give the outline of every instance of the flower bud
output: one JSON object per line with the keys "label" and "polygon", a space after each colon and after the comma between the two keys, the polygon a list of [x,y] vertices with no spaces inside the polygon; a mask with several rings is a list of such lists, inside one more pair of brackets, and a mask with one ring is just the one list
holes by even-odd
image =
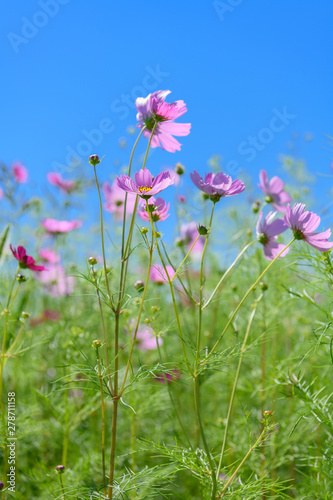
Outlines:
{"label": "flower bud", "polygon": [[161,232],[156,232],[156,237],[159,238],[163,235],[162,234]]}
{"label": "flower bud", "polygon": [[100,348],[102,346],[102,342],[99,340],[94,340],[92,343],[92,347],[96,349],[96,350]]}
{"label": "flower bud", "polygon": [[98,262],[96,258],[94,257],[90,257],[88,260],[89,264],[92,266],[97,264]]}
{"label": "flower bud", "polygon": [[143,292],[144,288],[144,282],[141,280],[139,280],[135,282],[134,287],[138,292]]}
{"label": "flower bud", "polygon": [[151,311],[154,315],[159,309],[159,307],[155,305],[153,306],[151,306]]}
{"label": "flower bud", "polygon": [[185,168],[179,161],[175,166],[175,172],[179,175],[183,175],[185,172]]}
{"label": "flower bud", "polygon": [[186,199],[187,198],[183,195],[180,195],[178,198],[179,202],[181,203],[185,203]]}
{"label": "flower bud", "polygon": [[100,160],[98,155],[94,154],[89,157],[89,163],[94,166],[95,166],[100,163]]}
{"label": "flower bud", "polygon": [[24,275],[18,274],[17,275],[16,280],[20,283],[27,281],[27,279]]}
{"label": "flower bud", "polygon": [[268,284],[265,282],[260,282],[259,285],[262,291],[266,291],[268,288]]}
{"label": "flower bud", "polygon": [[143,235],[148,233],[149,231],[150,230],[146,227],[142,227],[140,230],[141,234],[143,234]]}
{"label": "flower bud", "polygon": [[199,234],[203,236],[207,235],[208,234],[208,230],[205,226],[201,225],[199,225],[198,230]]}
{"label": "flower bud", "polygon": [[272,412],[267,410],[265,411],[264,411],[263,415],[266,419],[267,418],[272,415]]}
{"label": "flower bud", "polygon": [[65,466],[63,465],[57,465],[55,469],[57,473],[61,474],[64,473],[65,469]]}
{"label": "flower bud", "polygon": [[181,247],[182,247],[184,243],[182,239],[179,237],[177,238],[176,238],[175,242],[176,246]]}
{"label": "flower bud", "polygon": [[1,480],[0,483],[0,491],[4,488],[4,484]]}
{"label": "flower bud", "polygon": [[144,322],[147,324],[150,324],[151,323],[151,319],[149,318],[145,318]]}
{"label": "flower bud", "polygon": [[30,313],[23,311],[21,313],[21,317],[25,319],[29,318],[31,315]]}
{"label": "flower bud", "polygon": [[260,207],[257,203],[253,203],[251,208],[253,213],[258,213],[260,209]]}
{"label": "flower bud", "polygon": [[265,202],[267,203],[271,203],[273,200],[271,196],[267,195],[265,198]]}

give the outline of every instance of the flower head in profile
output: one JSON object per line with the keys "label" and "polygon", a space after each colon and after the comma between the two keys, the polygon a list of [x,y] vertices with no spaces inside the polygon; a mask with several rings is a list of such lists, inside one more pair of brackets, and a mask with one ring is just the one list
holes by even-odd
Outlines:
{"label": "flower head in profile", "polygon": [[138,214],[143,220],[148,221],[150,220],[149,215],[147,209],[147,203],[153,220],[154,222],[159,221],[164,221],[170,215],[168,212],[171,203],[167,204],[162,198],[156,198],[152,197],[147,200],[142,200],[138,210]]}
{"label": "flower head in profile", "polygon": [[174,183],[174,179],[170,172],[162,172],[154,178],[148,169],[142,169],[135,173],[135,180],[124,174],[116,178],[117,183],[120,188],[130,193],[141,196],[143,198],[147,199],[159,193],[170,185]]}
{"label": "flower head in profile", "polygon": [[[124,190],[120,188],[116,180],[114,180],[111,186],[108,181],[104,183],[102,188],[106,201],[107,202],[103,205],[108,212],[113,213],[116,219],[121,219],[123,216],[125,196],[126,194]],[[136,197],[135,195],[128,193],[126,205],[126,215],[128,216],[132,214],[134,209]]]}
{"label": "flower head in profile", "polygon": [[195,185],[197,187],[207,195],[208,195],[213,202],[217,202],[223,197],[228,197],[239,194],[244,191],[245,187],[244,183],[240,180],[236,180],[232,181],[232,178],[222,172],[216,173],[218,174],[210,173],[206,174],[204,180],[196,170],[190,175],[192,181]]}
{"label": "flower head in profile", "polygon": [[138,111],[137,116],[138,123],[137,127],[141,129],[145,127],[143,134],[146,138],[150,138],[154,125],[156,124],[150,147],[160,147],[170,152],[180,151],[182,145],[173,136],[185,136],[190,133],[191,123],[176,123],[175,120],[187,112],[186,104],[181,100],[170,103],[165,102],[165,98],[172,92],[168,90],[163,91],[161,90],[148,95],[146,98],[137,98],[135,102]]}
{"label": "flower head in profile", "polygon": [[10,248],[12,252],[14,257],[18,260],[20,268],[25,269],[27,268],[33,271],[44,271],[47,269],[43,266],[40,266],[35,264],[36,261],[30,256],[26,254],[26,249],[22,246],[18,246],[17,250],[10,245]]}
{"label": "flower head in profile", "polygon": [[331,229],[318,233],[314,232],[318,227],[321,220],[319,216],[313,212],[305,211],[305,204],[299,203],[295,203],[291,208],[288,203],[284,220],[286,223],[292,230],[295,238],[299,240],[303,240],[316,249],[323,252],[327,251],[333,247],[333,242],[329,242],[328,239],[331,235]]}
{"label": "flower head in profile", "polygon": [[[164,269],[163,266],[159,265],[155,265],[151,267],[150,274],[150,280],[160,285],[168,282],[168,279]],[[169,276],[171,280],[175,274],[175,272],[171,265],[167,265],[166,268]]]}
{"label": "flower head in profile", "polygon": [[55,172],[51,172],[47,174],[47,178],[50,183],[51,184],[55,186],[60,188],[60,190],[68,194],[69,194],[73,191],[74,191],[77,186],[77,182],[73,180],[67,180],[63,179],[61,175]]}
{"label": "flower head in profile", "polygon": [[14,178],[17,183],[26,183],[28,179],[28,172],[26,168],[21,163],[17,162],[12,165],[12,170]]}
{"label": "flower head in profile", "polygon": [[58,233],[57,234],[69,232],[81,226],[82,222],[78,220],[68,221],[62,220],[58,220],[49,218],[43,220],[42,223],[44,227],[49,233],[54,234]]}
{"label": "flower head in profile", "polygon": [[279,257],[284,257],[289,252],[289,248],[286,248],[286,246],[276,241],[279,234],[285,231],[288,227],[284,219],[275,219],[277,212],[269,212],[263,220],[263,214],[261,211],[259,218],[256,229],[259,242],[263,245],[263,249],[264,255],[268,260],[273,260],[285,247],[285,251]]}
{"label": "flower head in profile", "polygon": [[291,197],[284,189],[284,183],[279,177],[275,176],[269,181],[266,170],[261,170],[259,174],[259,178],[260,182],[258,185],[263,192],[266,196],[266,203],[272,203],[275,210],[285,213],[286,211],[286,203],[291,202]]}

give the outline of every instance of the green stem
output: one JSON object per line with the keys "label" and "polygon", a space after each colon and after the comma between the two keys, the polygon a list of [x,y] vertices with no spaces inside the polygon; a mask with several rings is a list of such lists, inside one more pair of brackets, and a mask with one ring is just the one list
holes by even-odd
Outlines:
{"label": "green stem", "polygon": [[147,160],[150,147],[153,136],[154,133],[158,123],[155,121],[153,126],[149,140],[149,141],[145,156],[142,168],[142,170],[144,170]]}
{"label": "green stem", "polygon": [[246,300],[247,298],[263,277],[270,268],[287,248],[295,241],[294,237],[268,265],[260,275],[256,281],[251,286],[245,294],[232,314],[229,319],[226,325],[219,338],[208,355],[203,360],[202,364],[206,363],[220,343],[225,333],[229,327],[238,312]]}
{"label": "green stem", "polygon": [[97,347],[96,352],[96,354],[98,366],[98,376],[100,384],[101,394],[101,398],[102,420],[102,459],[103,475],[104,493],[105,497],[107,493],[106,490],[106,480],[105,457],[105,411],[104,398],[103,379],[101,371],[101,367],[99,353]]}
{"label": "green stem", "polygon": [[228,431],[234,400],[236,390],[238,382],[239,376],[244,354],[246,349],[245,349],[247,341],[252,324],[256,311],[257,306],[262,296],[253,304],[253,309],[250,315],[245,335],[240,351],[240,355],[237,369],[232,391],[229,403],[229,405],[226,424],[224,434],[223,442],[220,457],[219,464],[217,470],[216,476],[218,480],[223,460],[226,443]]}
{"label": "green stem", "polygon": [[190,249],[185,256],[175,272],[175,274],[171,280],[171,282],[173,282],[175,278],[176,278],[182,267],[185,262],[192,251],[195,245],[200,237],[200,234],[198,234],[198,235],[194,241]]}
{"label": "green stem", "polygon": [[62,476],[60,473],[59,477],[61,486],[62,493],[63,497],[62,495],[63,500],[65,499],[64,485],[63,482]]}
{"label": "green stem", "polygon": [[229,267],[225,272],[219,281],[211,295],[204,305],[203,308],[204,309],[208,306],[211,301],[222,283],[229,273],[235,266],[242,256],[250,246],[256,242],[258,240],[254,240],[246,245],[238,255],[231,265]]}

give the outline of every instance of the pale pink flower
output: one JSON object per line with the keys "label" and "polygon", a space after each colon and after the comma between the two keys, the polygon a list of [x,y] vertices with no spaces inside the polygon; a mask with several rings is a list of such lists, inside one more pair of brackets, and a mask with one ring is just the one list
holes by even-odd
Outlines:
{"label": "pale pink flower", "polygon": [[76,186],[77,186],[77,182],[73,180],[67,180],[63,179],[61,175],[55,172],[51,172],[47,174],[47,178],[50,183],[51,184],[58,187],[64,192],[68,194],[75,190]]}
{"label": "pale pink flower", "polygon": [[[142,351],[154,350],[157,349],[157,343],[156,338],[157,338],[154,334],[152,328],[147,325],[147,326],[139,328],[136,339],[138,344],[138,349]],[[160,346],[163,344],[163,340],[159,337],[158,338],[158,343]]]}
{"label": "pale pink flower", "polygon": [[245,187],[244,183],[240,180],[236,180],[232,181],[232,178],[222,172],[218,172],[217,174],[211,173],[206,174],[204,180],[195,169],[194,170],[190,175],[192,182],[202,191],[214,202],[218,201],[223,197],[228,197],[239,194],[244,191]]}
{"label": "pale pink flower", "polygon": [[146,168],[142,169],[135,173],[135,181],[126,175],[122,175],[116,178],[117,183],[120,188],[132,194],[141,196],[142,198],[146,199],[159,193],[170,185],[174,183],[174,177],[168,172],[163,172],[159,174],[155,177],[152,176],[149,170]]}
{"label": "pale pink flower", "polygon": [[305,204],[299,203],[295,203],[292,208],[288,203],[285,218],[285,223],[292,229],[294,236],[297,240],[303,240],[316,249],[323,252],[327,251],[333,247],[333,242],[329,242],[328,239],[331,235],[331,229],[318,233],[314,232],[318,227],[321,220],[319,216],[313,212],[305,211]]}
{"label": "pale pink flower", "polygon": [[257,237],[259,241],[263,246],[264,255],[268,260],[272,260],[285,248],[287,249],[282,253],[280,257],[284,257],[289,251],[289,248],[282,244],[277,242],[277,236],[286,230],[288,226],[284,220],[285,219],[275,219],[277,212],[269,212],[266,217],[262,221],[263,214],[261,211],[258,221],[256,231],[257,229]]}
{"label": "pale pink flower", "polygon": [[46,293],[54,297],[59,297],[69,295],[73,292],[74,288],[74,278],[71,276],[66,276],[65,268],[58,263],[56,264],[50,264],[47,270],[42,273],[37,279],[44,284]]}
{"label": "pale pink flower", "polygon": [[59,262],[59,257],[54,250],[50,249],[40,249],[39,252],[39,254],[42,260],[49,263],[54,264]]}
{"label": "pale pink flower", "polygon": [[161,90],[148,95],[146,98],[137,98],[135,102],[138,111],[137,116],[138,124],[136,126],[142,129],[145,125],[145,129],[143,133],[146,138],[150,138],[154,124],[157,123],[151,143],[151,148],[160,147],[170,152],[180,151],[182,145],[172,136],[185,136],[190,133],[191,123],[175,123],[175,120],[187,112],[186,104],[181,100],[170,103],[165,102],[166,96],[172,92],[168,90],[162,91]]}
{"label": "pale pink flower", "polygon": [[[107,211],[114,214],[117,219],[121,219],[123,216],[125,196],[126,194],[124,190],[120,188],[116,180],[114,180],[111,187],[110,182],[105,182],[102,189],[106,200],[104,206]],[[135,195],[128,193],[127,197],[126,208],[126,214],[127,216],[133,213],[136,197]]]}
{"label": "pale pink flower", "polygon": [[149,200],[142,200],[138,210],[138,214],[140,218],[146,221],[150,221],[149,215],[147,211],[147,203],[148,203],[152,218],[153,222],[160,221],[164,221],[170,215],[168,212],[171,203],[166,204],[165,200],[159,198],[155,199],[154,197],[150,197]]}
{"label": "pale pink flower", "polygon": [[18,183],[26,183],[28,179],[28,172],[26,168],[21,163],[17,162],[12,165],[12,169],[15,181]]}
{"label": "pale pink flower", "polygon": [[[155,265],[151,267],[150,274],[150,280],[155,283],[160,284],[167,283],[168,281],[167,276],[162,265]],[[175,274],[175,272],[173,268],[169,265],[167,265],[166,268],[170,279],[172,279]]]}
{"label": "pale pink flower", "polygon": [[75,220],[71,221],[59,220],[48,218],[50,219],[43,219],[42,223],[45,229],[50,233],[65,233],[73,230],[81,226],[82,224],[83,223],[79,220]]}
{"label": "pale pink flower", "polygon": [[285,204],[291,201],[291,197],[284,189],[284,183],[279,177],[275,176],[269,181],[266,170],[261,170],[259,176],[260,182],[258,185],[263,192],[266,196],[265,200],[268,203],[272,203],[273,207],[278,211],[285,213],[286,211],[286,206]]}

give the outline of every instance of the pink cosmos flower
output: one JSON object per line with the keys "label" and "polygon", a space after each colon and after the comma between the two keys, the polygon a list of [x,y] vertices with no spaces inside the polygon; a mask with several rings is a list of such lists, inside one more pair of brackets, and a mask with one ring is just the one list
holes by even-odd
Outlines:
{"label": "pink cosmos flower", "polygon": [[[198,235],[197,224],[193,221],[181,225],[180,230],[180,241],[184,243],[187,247],[187,251],[189,251]],[[200,237],[192,249],[192,253],[201,253],[203,249],[204,245],[204,241],[202,237]]]}
{"label": "pink cosmos flower", "polygon": [[77,182],[73,180],[67,180],[63,179],[61,175],[55,172],[51,172],[47,174],[47,178],[50,183],[51,184],[58,187],[64,192],[68,194],[70,194],[76,188],[77,184]]}
{"label": "pink cosmos flower", "polygon": [[39,266],[34,263],[36,262],[32,257],[27,255],[26,253],[26,249],[22,246],[18,246],[17,250],[10,245],[10,248],[15,258],[18,260],[20,268],[25,269],[27,268],[33,271],[44,271],[47,269],[43,266]]}
{"label": "pink cosmos flower", "polygon": [[[119,187],[119,186],[116,180],[112,182],[112,186],[110,186],[109,182],[105,182],[102,189],[106,200],[104,206],[106,210],[115,215],[116,219],[122,219],[123,215],[125,197],[125,193],[123,189]],[[127,216],[133,213],[136,197],[135,195],[129,193],[127,197],[126,210],[126,214]]]}
{"label": "pink cosmos flower", "polygon": [[150,138],[154,124],[157,123],[151,143],[151,148],[160,147],[170,152],[180,151],[182,145],[172,136],[185,136],[190,133],[191,123],[176,123],[173,121],[187,112],[186,104],[181,100],[170,103],[166,103],[165,98],[172,92],[168,90],[162,91],[161,90],[148,95],[146,98],[137,98],[135,103],[138,111],[137,116],[138,123],[137,127],[141,129],[145,126],[146,127],[143,133],[146,138]]}
{"label": "pink cosmos flower", "polygon": [[[155,199],[154,197],[150,197],[148,201],[149,208],[154,222],[159,221],[164,221],[170,215],[168,212],[171,203],[166,204],[165,200],[159,198]],[[146,200],[142,200],[138,210],[138,214],[142,219],[146,221],[150,221],[149,215],[147,209]]]}
{"label": "pink cosmos flower", "polygon": [[153,381],[159,382],[163,384],[170,383],[174,382],[181,377],[181,371],[177,369],[173,369],[168,373],[157,373],[155,378],[154,376]]}
{"label": "pink cosmos flower", "polygon": [[213,202],[217,202],[223,197],[227,197],[239,194],[244,191],[245,187],[244,183],[240,180],[236,180],[232,181],[232,178],[222,172],[216,173],[218,174],[210,173],[206,174],[204,180],[195,169],[194,172],[190,174],[191,179],[195,186],[208,195]]}
{"label": "pink cosmos flower", "polygon": [[147,168],[138,171],[135,175],[135,181],[126,175],[122,175],[116,178],[117,183],[120,188],[130,193],[141,196],[141,197],[146,199],[159,193],[173,183],[174,179],[169,172],[163,172],[157,175],[155,179]]}
{"label": "pink cosmos flower", "polygon": [[66,273],[64,267],[57,263],[58,264],[50,264],[48,268],[38,279],[39,281],[45,285],[45,292],[49,295],[56,297],[65,296],[69,295],[73,292],[74,288],[74,278],[71,276],[66,276]]}
{"label": "pink cosmos flower", "polygon": [[331,229],[318,233],[313,232],[319,227],[321,219],[317,214],[305,210],[305,204],[299,203],[295,203],[291,209],[289,203],[287,206],[286,213],[284,218],[286,223],[292,230],[295,238],[299,240],[303,240],[319,251],[327,251],[333,247],[333,242],[329,242],[328,239],[331,235]]}
{"label": "pink cosmos flower", "polygon": [[54,219],[43,219],[42,223],[45,229],[50,233],[65,233],[77,228],[81,226],[82,222],[78,220],[68,221],[62,221]]}
{"label": "pink cosmos flower", "polygon": [[[156,337],[153,332],[152,328],[148,326],[145,327],[138,330],[136,339],[138,343],[138,349],[142,351],[154,350],[157,349]],[[160,346],[163,344],[163,340],[159,337],[158,338],[158,343]]]}
{"label": "pink cosmos flower", "polygon": [[[150,276],[150,280],[160,285],[168,282],[168,280],[165,272],[163,266],[159,265],[155,265],[151,267]],[[167,264],[166,269],[171,280],[175,274],[175,272],[172,266],[168,265]]]}
{"label": "pink cosmos flower", "polygon": [[60,315],[59,311],[46,309],[40,317],[34,318],[31,319],[30,324],[32,326],[36,326],[46,321],[57,321],[60,319]]}
{"label": "pink cosmos flower", "polygon": [[258,185],[263,192],[266,196],[265,200],[268,203],[272,203],[275,210],[285,213],[286,212],[286,208],[285,204],[291,201],[291,197],[288,193],[284,191],[284,183],[279,177],[275,176],[269,181],[266,170],[261,170],[259,174],[260,183]]}
{"label": "pink cosmos flower", "polygon": [[54,264],[59,262],[59,257],[55,252],[54,250],[50,249],[40,249],[39,252],[41,259],[49,263]]}
{"label": "pink cosmos flower", "polygon": [[[269,212],[263,221],[262,218],[263,214],[261,211],[259,218],[256,229],[259,242],[263,245],[263,249],[264,255],[268,260],[274,259],[286,246],[276,241],[278,235],[285,231],[288,227],[284,219],[274,219],[277,212]],[[287,249],[282,253],[280,257],[284,257],[289,252],[289,248],[285,248]]]}
{"label": "pink cosmos flower", "polygon": [[21,163],[17,162],[12,165],[12,169],[15,181],[18,183],[26,183],[28,179],[28,172],[26,168]]}

